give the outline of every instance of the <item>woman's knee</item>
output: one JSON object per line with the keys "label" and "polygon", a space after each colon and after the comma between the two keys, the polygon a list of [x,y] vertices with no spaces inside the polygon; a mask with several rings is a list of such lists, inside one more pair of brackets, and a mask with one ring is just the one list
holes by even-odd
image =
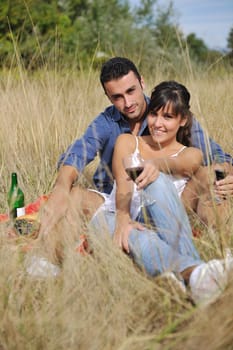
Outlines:
{"label": "woman's knee", "polygon": [[164,174],[160,172],[160,174],[158,178],[153,182],[146,187],[145,190],[149,195],[154,197],[154,198],[158,197],[159,198],[172,198],[178,199],[178,196],[177,191],[173,183],[166,174]]}

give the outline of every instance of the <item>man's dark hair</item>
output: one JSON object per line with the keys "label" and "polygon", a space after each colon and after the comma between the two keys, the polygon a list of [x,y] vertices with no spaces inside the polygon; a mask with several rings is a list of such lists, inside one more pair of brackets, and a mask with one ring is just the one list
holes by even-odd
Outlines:
{"label": "man's dark hair", "polygon": [[131,71],[133,71],[136,77],[138,78],[139,82],[141,82],[141,76],[138,71],[138,70],[133,62],[126,58],[122,57],[114,57],[105,62],[102,66],[101,72],[100,75],[100,80],[102,85],[105,91],[104,83],[109,82],[109,81],[118,79],[126,75]]}

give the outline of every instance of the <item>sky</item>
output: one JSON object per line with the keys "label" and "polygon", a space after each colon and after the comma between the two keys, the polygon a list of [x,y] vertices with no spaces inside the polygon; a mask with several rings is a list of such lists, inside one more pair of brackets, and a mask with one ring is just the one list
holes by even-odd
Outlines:
{"label": "sky", "polygon": [[[177,15],[177,21],[181,30],[186,36],[191,33],[195,33],[197,37],[203,40],[210,49],[218,48],[216,49],[227,49],[227,40],[230,30],[233,26],[233,0],[173,0],[173,4]],[[169,0],[158,0],[158,5],[167,7],[170,2]],[[129,0],[133,4],[139,4],[141,0]]]}

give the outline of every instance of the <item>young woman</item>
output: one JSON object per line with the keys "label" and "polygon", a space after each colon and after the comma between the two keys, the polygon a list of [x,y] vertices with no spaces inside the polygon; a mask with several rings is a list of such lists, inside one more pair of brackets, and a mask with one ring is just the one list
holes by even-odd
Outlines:
{"label": "young woman", "polygon": [[[192,124],[192,114],[190,110],[190,95],[185,86],[174,81],[165,81],[156,86],[152,92],[151,99],[148,109],[148,115],[147,120],[150,134],[147,136],[137,136],[126,134],[119,136],[115,146],[113,162],[113,170],[117,186],[116,196],[117,218],[117,224],[115,234],[115,239],[120,245],[124,235],[123,223],[127,223],[130,219],[130,214],[129,210],[132,196],[135,191],[132,180],[130,182],[123,165],[123,158],[132,153],[139,154],[145,161],[145,168],[152,162],[157,168],[159,173],[165,173],[168,179],[172,180],[177,190],[178,195],[180,196],[187,209],[196,212],[200,219],[207,224],[212,224],[216,214],[211,201],[211,185],[208,173],[206,168],[202,167],[202,153],[198,148],[191,147],[190,138],[190,132]],[[135,180],[138,189],[145,188],[146,178],[143,172]],[[226,206],[227,202],[221,201],[217,207],[219,213]],[[153,197],[152,192],[149,197]]]}

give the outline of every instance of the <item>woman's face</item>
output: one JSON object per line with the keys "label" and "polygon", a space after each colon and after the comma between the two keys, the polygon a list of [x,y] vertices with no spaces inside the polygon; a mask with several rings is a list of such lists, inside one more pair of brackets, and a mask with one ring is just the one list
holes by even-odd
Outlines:
{"label": "woman's face", "polygon": [[176,116],[173,111],[172,104],[168,103],[156,112],[150,111],[148,115],[148,125],[150,133],[154,142],[158,143],[165,146],[176,140],[176,136],[178,131],[180,127],[185,125],[187,118],[182,118],[180,114]]}

